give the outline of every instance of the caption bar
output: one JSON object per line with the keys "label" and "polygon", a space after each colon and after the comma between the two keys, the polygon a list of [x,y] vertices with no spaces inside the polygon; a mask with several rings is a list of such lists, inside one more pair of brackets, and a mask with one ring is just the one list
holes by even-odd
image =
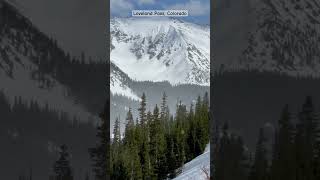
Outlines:
{"label": "caption bar", "polygon": [[179,16],[180,17],[184,17],[188,16],[188,10],[132,10],[132,16],[146,17],[153,16],[151,17],[158,16],[168,16],[175,17]]}

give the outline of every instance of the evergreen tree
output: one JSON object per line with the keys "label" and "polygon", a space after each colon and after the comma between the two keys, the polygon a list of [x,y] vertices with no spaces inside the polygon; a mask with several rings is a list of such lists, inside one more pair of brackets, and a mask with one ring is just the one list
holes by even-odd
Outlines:
{"label": "evergreen tree", "polygon": [[[208,122],[208,100],[201,101],[200,95],[195,112],[192,105],[188,113],[186,106],[180,101],[177,105],[175,116],[171,115],[167,104],[167,97],[164,92],[160,108],[156,104],[152,112],[146,108],[146,97],[143,92],[138,110],[139,116],[134,124],[131,108],[129,110],[126,119],[126,127],[123,139],[120,136],[120,121],[118,117],[114,125],[113,140],[111,147],[111,163],[112,167],[111,176],[112,179],[161,179],[174,178],[180,171],[183,164],[192,159],[203,152],[204,148],[209,141],[204,139],[209,136],[206,134],[208,126],[204,125]],[[234,139],[234,143],[240,142]],[[201,134],[202,140],[198,139]],[[192,139],[191,143],[186,141]],[[192,129],[192,133],[188,132]],[[204,97],[206,100],[208,97]]]}
{"label": "evergreen tree", "polygon": [[243,143],[241,138],[234,135],[230,135],[228,132],[228,124],[225,124],[223,128],[223,134],[217,145],[216,149],[214,153],[215,170],[213,175],[214,179],[227,180],[235,180],[233,179],[242,180],[247,179],[247,162],[243,146]]}
{"label": "evergreen tree", "polygon": [[280,120],[278,121],[279,127],[279,129],[276,138],[276,142],[274,146],[274,154],[272,162],[272,178],[276,180],[280,180],[285,178],[290,179],[295,179],[294,174],[295,166],[295,161],[293,139],[293,127],[291,123],[291,118],[288,105],[286,105],[283,110],[282,113]]}
{"label": "evergreen tree", "polygon": [[112,174],[111,179],[119,180],[124,179],[126,179],[127,172],[126,172],[124,163],[123,158],[123,150],[121,147],[122,143],[120,125],[120,119],[118,118],[116,118],[114,126],[112,143],[111,146],[111,161],[113,166],[112,167]]}
{"label": "evergreen tree", "polygon": [[308,179],[312,180],[315,179],[315,165],[316,150],[317,138],[317,131],[318,123],[311,97],[308,96],[304,104],[303,105],[302,110],[299,114],[299,122],[297,126],[297,130],[295,138],[296,159],[297,163],[296,170],[296,179]]}
{"label": "evergreen tree", "polygon": [[120,147],[121,141],[121,137],[120,124],[120,120],[118,116],[115,121],[113,133],[112,145],[116,148]]}
{"label": "evergreen tree", "polygon": [[127,122],[125,131],[124,144],[124,159],[126,171],[127,171],[128,179],[132,180],[137,179],[141,179],[142,177],[142,171],[138,154],[138,146],[137,142],[135,138],[135,129],[131,108],[129,108],[129,110],[127,114],[127,119],[126,117]]}
{"label": "evergreen tree", "polygon": [[54,169],[56,180],[73,180],[72,171],[70,165],[68,147],[65,145],[61,145],[60,148],[60,153],[59,151],[60,156],[58,160],[56,161],[54,165]]}
{"label": "evergreen tree", "polygon": [[263,129],[261,128],[259,132],[258,142],[257,143],[254,161],[252,168],[250,173],[249,180],[268,180],[268,167],[267,154],[265,146],[265,143],[266,139],[264,135]]}
{"label": "evergreen tree", "polygon": [[275,180],[279,177],[279,160],[278,162],[279,157],[278,154],[279,156],[279,135],[278,131],[275,131],[274,138],[274,140],[272,148],[272,159],[270,171],[270,179]]}
{"label": "evergreen tree", "polygon": [[177,158],[175,154],[175,149],[174,140],[172,135],[167,135],[166,139],[167,145],[166,144],[167,148],[166,152],[167,162],[169,178],[174,178],[176,175],[176,171],[174,170],[179,167],[177,162]]}
{"label": "evergreen tree", "polygon": [[167,96],[165,92],[163,94],[161,105],[161,119],[164,120],[165,120],[165,119],[167,116],[166,112],[167,114]]}
{"label": "evergreen tree", "polygon": [[[134,122],[131,108],[129,108],[129,110],[127,114],[126,121],[125,135],[124,142],[125,145],[130,143],[134,140]],[[132,137],[133,139],[131,139]]]}
{"label": "evergreen tree", "polygon": [[186,121],[187,117],[186,110],[186,106],[182,104],[181,100],[177,106],[175,121],[174,132],[174,140],[176,148],[175,147],[176,161],[178,163],[178,167],[182,167],[184,163],[186,160],[186,154],[185,150],[186,138]]}
{"label": "evergreen tree", "polygon": [[209,113],[209,97],[207,92],[206,92],[203,98],[203,100],[201,108],[201,126],[202,132],[201,136],[202,152],[209,141],[209,121],[210,123],[209,118],[210,114]]}
{"label": "evergreen tree", "polygon": [[144,92],[142,96],[141,95],[141,100],[139,109],[138,110],[139,112],[140,124],[145,125],[146,125],[146,119],[147,121],[146,116],[146,97]]}
{"label": "evergreen tree", "polygon": [[148,126],[149,124],[146,113],[146,97],[144,92],[141,98],[140,106],[138,110],[139,111],[140,123],[140,128],[139,135],[141,139],[140,143],[139,144],[139,154],[142,167],[142,179],[148,179],[150,178],[152,174],[152,170],[150,156],[150,148],[149,143],[150,139],[149,134],[149,128]]}
{"label": "evergreen tree", "polygon": [[197,139],[196,134],[196,124],[194,120],[193,103],[192,105],[191,103],[190,108],[188,115],[189,128],[187,134],[187,141],[186,139],[187,145],[187,160],[190,161],[195,155],[196,157],[196,143]]}
{"label": "evergreen tree", "polygon": [[107,106],[106,105],[104,111],[100,115],[101,122],[97,129],[97,133],[98,143],[95,148],[90,148],[89,151],[90,156],[93,162],[93,170],[95,174],[96,179],[99,180],[106,180],[107,178],[107,174],[111,169],[108,168],[109,162],[108,160],[110,151],[109,145],[108,130],[107,121],[108,117],[107,112]]}
{"label": "evergreen tree", "polygon": [[159,109],[157,105],[156,105],[154,109],[153,114],[150,125],[150,150],[151,162],[157,179],[161,179],[165,177],[167,172],[166,169],[166,161],[165,152],[166,146],[164,128],[163,124],[161,120],[161,116],[159,113]]}
{"label": "evergreen tree", "polygon": [[226,122],[223,127],[223,132],[222,136],[219,141],[219,144],[217,144],[214,154],[215,165],[214,163],[215,170],[213,176],[215,177],[212,179],[227,180],[228,173],[232,173],[227,171],[231,170],[230,169],[230,167],[228,167],[228,146],[230,143],[230,141],[228,133],[228,125]]}

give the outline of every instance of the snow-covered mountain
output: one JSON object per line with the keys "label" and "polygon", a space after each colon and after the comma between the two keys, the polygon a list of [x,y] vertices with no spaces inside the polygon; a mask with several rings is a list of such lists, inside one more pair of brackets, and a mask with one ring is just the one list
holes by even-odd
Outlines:
{"label": "snow-covered mountain", "polygon": [[91,162],[88,153],[88,148],[94,147],[97,120],[99,120],[98,113],[102,108],[104,101],[102,97],[105,93],[105,88],[102,87],[101,79],[105,80],[105,67],[97,63],[82,63],[77,58],[73,57],[58,45],[57,41],[51,38],[34,25],[16,5],[10,1],[0,0],[0,102],[1,130],[0,140],[2,147],[0,169],[6,169],[6,171],[0,171],[0,179],[15,179],[24,177],[29,169],[38,169],[30,174],[34,180],[48,179],[52,172],[52,166],[57,157],[57,149],[61,144],[65,144],[72,150],[73,172],[74,179],[81,179],[83,175],[83,169],[90,169]]}
{"label": "snow-covered mountain", "polygon": [[151,81],[156,82],[163,81],[167,81],[174,85],[179,84],[192,84],[208,86],[210,77],[209,73],[210,69],[209,49],[210,45],[210,34],[208,26],[202,26],[171,18],[135,18],[113,18],[110,23],[111,27],[111,61],[132,79],[138,81]]}
{"label": "snow-covered mountain", "polygon": [[47,105],[51,108],[60,111],[67,112],[69,115],[77,117],[84,121],[95,119],[99,119],[94,115],[93,115],[81,104],[76,102],[76,99],[72,96],[70,96],[70,91],[68,87],[51,74],[42,72],[40,66],[46,63],[49,59],[54,57],[56,54],[61,52],[61,50],[46,48],[50,46],[50,40],[42,33],[26,18],[19,11],[13,4],[6,1],[0,1],[0,83],[0,89],[8,98],[13,104],[15,97],[21,97],[24,102],[37,101],[40,105],[44,107]]}
{"label": "snow-covered mountain", "polygon": [[251,6],[256,8],[251,12],[253,17],[256,17],[255,25],[248,40],[248,46],[244,47],[242,55],[238,58],[233,59],[231,63],[225,64],[225,68],[232,69],[254,69],[262,71],[282,72],[288,75],[313,76],[320,77],[320,48],[319,44],[320,38],[320,2],[316,0],[290,1],[284,0],[251,0]]}

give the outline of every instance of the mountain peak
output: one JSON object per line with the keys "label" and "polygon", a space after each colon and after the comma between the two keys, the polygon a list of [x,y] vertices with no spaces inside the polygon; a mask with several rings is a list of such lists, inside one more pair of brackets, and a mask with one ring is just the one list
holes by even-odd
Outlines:
{"label": "mountain peak", "polygon": [[261,0],[256,2],[256,8],[253,16],[256,17],[256,26],[248,39],[248,44],[244,49],[243,54],[237,59],[235,59],[227,66],[231,69],[253,69],[263,71],[281,72],[291,76],[313,76],[320,77],[319,71],[317,70],[320,66],[320,49],[319,45],[320,35],[320,3],[313,0],[297,1],[275,0]]}
{"label": "mountain peak", "polygon": [[208,28],[195,24],[176,19],[177,18],[160,17],[150,18],[132,17],[130,18],[113,18],[111,21],[111,32],[112,44],[111,59],[113,63],[134,80],[143,81],[167,81],[173,84],[188,84],[209,85],[209,80],[210,62],[209,55],[210,33]]}

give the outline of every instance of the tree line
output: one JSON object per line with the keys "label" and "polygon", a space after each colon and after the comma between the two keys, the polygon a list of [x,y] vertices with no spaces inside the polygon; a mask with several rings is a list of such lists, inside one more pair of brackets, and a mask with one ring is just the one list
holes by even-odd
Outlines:
{"label": "tree line", "polygon": [[[20,180],[29,180],[39,177],[48,176],[47,172],[50,171],[51,178],[67,175],[71,177],[84,177],[86,172],[91,173],[90,159],[87,148],[94,145],[96,129],[96,124],[93,122],[81,122],[77,117],[73,117],[64,112],[51,109],[48,105],[41,106],[38,102],[33,100],[27,101],[19,97],[14,98],[12,104],[0,90],[0,112],[1,118],[0,135],[0,139],[2,146],[1,162],[0,166],[9,169],[0,175],[7,177],[18,175]],[[59,157],[55,156],[58,151],[61,156]],[[58,159],[56,163],[52,164],[56,158]],[[31,160],[32,164],[28,164]],[[72,163],[77,162],[77,164]]]}
{"label": "tree line", "polygon": [[202,97],[198,96],[195,106],[191,104],[189,110],[181,101],[177,103],[175,115],[170,114],[170,111],[167,105],[167,97],[164,92],[160,105],[155,105],[153,111],[147,110],[147,102],[145,94],[143,93],[138,110],[140,116],[134,119],[131,108],[127,113],[125,129],[122,135],[120,128],[120,118],[116,118],[113,130],[113,135],[110,145],[110,158],[111,164],[110,169],[111,179],[163,179],[176,177],[183,164],[191,160],[202,153],[209,142],[209,98],[207,93]]}
{"label": "tree line", "polygon": [[224,180],[231,180],[235,179],[242,180],[281,180],[285,179],[292,180],[315,180],[320,179],[320,127],[319,120],[312,99],[309,95],[305,101],[300,112],[297,116],[293,116],[289,109],[289,105],[285,105],[283,109],[275,130],[273,144],[271,153],[268,148],[266,135],[263,128],[260,129],[255,151],[253,156],[245,149],[242,138],[228,132],[228,125],[224,125],[222,132],[214,152],[214,171],[213,175],[215,179]]}

